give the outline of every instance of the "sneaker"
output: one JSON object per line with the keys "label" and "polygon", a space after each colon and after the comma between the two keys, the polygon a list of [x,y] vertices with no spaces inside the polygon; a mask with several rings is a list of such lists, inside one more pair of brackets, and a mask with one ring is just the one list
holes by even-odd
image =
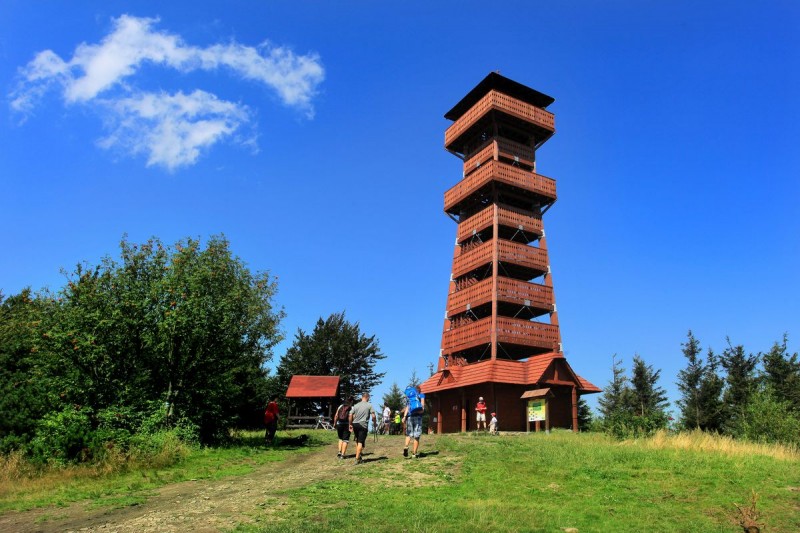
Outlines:
{"label": "sneaker", "polygon": [[408,457],[408,448],[404,448],[403,452],[403,456],[406,457]]}
{"label": "sneaker", "polygon": [[358,465],[363,464],[364,462],[363,458],[357,458],[355,464]]}
{"label": "sneaker", "polygon": [[412,454],[412,459],[417,459],[418,457],[418,455],[416,454]]}
{"label": "sneaker", "polygon": [[342,455],[340,451],[338,454],[337,452],[337,457],[338,459],[342,459],[343,456]]}

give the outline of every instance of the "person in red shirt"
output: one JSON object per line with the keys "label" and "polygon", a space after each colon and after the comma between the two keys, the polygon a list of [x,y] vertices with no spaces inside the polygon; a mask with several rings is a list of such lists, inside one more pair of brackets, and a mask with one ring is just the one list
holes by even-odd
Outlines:
{"label": "person in red shirt", "polygon": [[482,422],[483,426],[484,431],[487,429],[486,422],[486,413],[487,407],[483,397],[479,397],[475,410],[477,414],[476,418],[477,420],[477,429],[480,429]]}
{"label": "person in red shirt", "polygon": [[264,422],[266,427],[265,440],[267,444],[273,444],[277,428],[279,409],[277,402],[277,396],[272,396],[266,408],[264,415]]}

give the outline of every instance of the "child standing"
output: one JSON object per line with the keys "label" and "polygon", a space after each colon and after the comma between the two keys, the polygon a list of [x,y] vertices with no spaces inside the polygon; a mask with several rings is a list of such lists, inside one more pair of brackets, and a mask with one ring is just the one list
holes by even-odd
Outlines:
{"label": "child standing", "polygon": [[493,435],[497,435],[498,433],[498,421],[496,417],[496,413],[492,412],[494,413],[491,413],[491,419],[489,425],[489,429],[491,434]]}

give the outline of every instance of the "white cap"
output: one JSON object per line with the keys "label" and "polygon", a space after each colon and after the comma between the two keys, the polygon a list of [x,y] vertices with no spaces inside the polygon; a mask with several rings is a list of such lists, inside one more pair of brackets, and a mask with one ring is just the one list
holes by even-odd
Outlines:
{"label": "white cap", "polygon": [[483,397],[478,397],[480,398],[477,400],[482,401],[485,399]]}

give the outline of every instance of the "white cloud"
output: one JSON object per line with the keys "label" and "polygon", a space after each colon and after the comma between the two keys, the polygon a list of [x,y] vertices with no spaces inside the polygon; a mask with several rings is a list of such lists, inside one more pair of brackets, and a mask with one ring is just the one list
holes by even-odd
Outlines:
{"label": "white cloud", "polygon": [[147,155],[147,166],[158,165],[172,171],[182,166],[194,164],[203,149],[232,134],[249,119],[247,108],[241,105],[221,100],[212,94],[197,90],[189,94],[143,93],[132,97],[109,101],[105,104],[112,110],[112,133],[97,143],[104,148],[121,148],[135,154],[143,153]]}
{"label": "white cloud", "polygon": [[298,55],[289,49],[266,42],[255,48],[235,43],[217,44],[204,48],[187,45],[180,36],[154,30],[157,19],[135,17],[124,15],[114,20],[112,32],[96,44],[79,44],[68,62],[49,50],[38,53],[33,60],[20,70],[20,83],[10,96],[10,107],[24,114],[30,113],[45,93],[54,86],[59,86],[66,105],[95,103],[112,113],[107,119],[113,130],[100,144],[106,147],[126,147],[136,153],[148,153],[148,165],[163,165],[170,169],[195,163],[201,149],[231,135],[249,119],[246,106],[224,101],[200,89],[189,93],[157,94],[138,91],[134,84],[136,73],[146,64],[161,66],[183,73],[199,70],[211,71],[223,68],[242,78],[262,84],[275,92],[283,104],[301,110],[309,119],[314,116],[313,99],[324,76],[324,69],[317,54]]}

